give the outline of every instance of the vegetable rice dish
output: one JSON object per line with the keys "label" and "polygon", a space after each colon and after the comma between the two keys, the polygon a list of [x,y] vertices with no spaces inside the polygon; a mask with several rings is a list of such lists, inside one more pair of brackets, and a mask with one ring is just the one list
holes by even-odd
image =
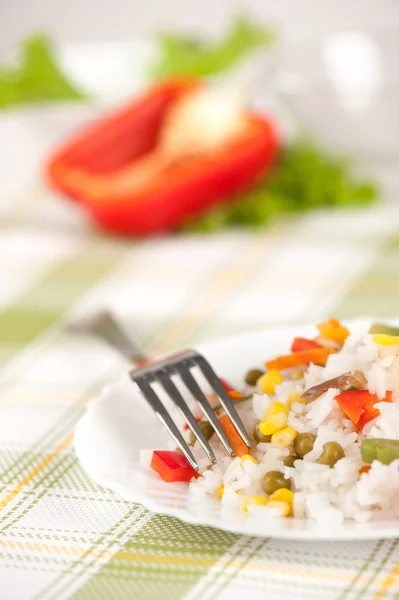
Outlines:
{"label": "vegetable rice dish", "polygon": [[200,474],[196,473],[180,451],[153,451],[150,466],[166,481],[189,481],[189,494],[197,499],[213,498],[220,506],[220,511],[238,511],[262,519],[296,517],[332,523],[349,519],[362,522],[374,519],[391,519],[399,515],[399,329],[375,323],[365,335],[353,334],[335,318],[317,325],[318,335],[313,339],[297,338],[293,340],[290,353],[266,361],[265,368],[252,368],[246,375],[242,391],[234,390],[226,381],[222,382],[236,406],[247,431],[251,434],[252,449],[245,445],[229,418],[217,404],[217,398],[213,399],[215,411],[234,450],[235,458],[229,457],[209,422],[197,417],[205,437],[210,440],[218,460],[215,465],[210,465],[193,433],[182,423],[182,430],[200,467]]}

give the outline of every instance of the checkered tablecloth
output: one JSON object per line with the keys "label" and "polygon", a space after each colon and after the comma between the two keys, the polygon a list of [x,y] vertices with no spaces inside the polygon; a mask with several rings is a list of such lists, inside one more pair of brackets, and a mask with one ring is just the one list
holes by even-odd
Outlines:
{"label": "checkered tablecloth", "polygon": [[96,485],[83,473],[72,448],[73,428],[90,400],[105,382],[122,375],[128,366],[112,351],[91,340],[68,337],[64,327],[66,321],[108,305],[149,352],[156,353],[235,332],[290,322],[313,321],[327,315],[346,317],[375,314],[387,318],[399,315],[399,211],[394,205],[358,212],[308,214],[281,222],[261,231],[231,232],[208,236],[160,237],[139,242],[111,239],[91,231],[75,207],[61,203],[41,189],[32,189],[2,210],[0,225],[0,471],[0,600],[148,600],[321,599],[342,600],[399,598],[399,540],[341,543],[305,543],[252,538],[184,524],[176,519],[156,515]]}

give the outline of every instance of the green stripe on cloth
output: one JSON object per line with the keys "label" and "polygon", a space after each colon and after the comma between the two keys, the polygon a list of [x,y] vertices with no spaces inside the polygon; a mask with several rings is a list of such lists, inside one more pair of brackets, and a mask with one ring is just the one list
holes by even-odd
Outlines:
{"label": "green stripe on cloth", "polygon": [[[100,249],[96,241],[83,248],[82,252],[70,258],[57,266],[28,290],[26,294],[13,305],[0,314],[1,344],[13,344],[13,351],[7,355],[11,358],[27,345],[33,342],[50,328],[56,324],[73,303],[97,281],[111,272],[124,255],[124,246],[110,246],[109,250]],[[1,480],[7,482],[7,476],[14,478],[20,477],[24,470],[28,469],[39,457],[38,447],[45,442],[50,446],[60,435],[58,423],[52,425],[51,429],[38,439],[34,447],[23,453],[19,456],[18,460],[8,465],[1,475]],[[57,309],[48,311],[40,309],[40,301],[46,306],[51,290],[57,290],[57,286],[61,286],[63,291],[62,300]],[[71,429],[82,411],[83,407],[72,407],[62,418],[63,427]],[[36,310],[29,308],[32,304],[36,306]],[[72,421],[68,418],[72,415]]]}
{"label": "green stripe on cloth", "polygon": [[70,587],[72,583],[76,583],[79,579],[84,577],[87,571],[97,571],[101,564],[116,552],[121,543],[121,539],[136,529],[141,529],[139,522],[147,517],[148,512],[139,505],[135,504],[131,504],[129,510],[119,519],[102,535],[98,538],[93,546],[89,548],[82,554],[81,558],[74,562],[68,569],[64,570],[58,578],[54,580],[35,597],[35,600],[44,600],[57,599]]}
{"label": "green stripe on cloth", "polygon": [[383,571],[384,567],[398,546],[399,544],[399,540],[394,540],[386,543],[386,551],[378,564],[377,564],[375,569],[356,597],[359,600],[367,598],[369,591],[370,587],[375,585],[375,580]]}
{"label": "green stripe on cloth", "polygon": [[167,599],[176,600],[186,594],[229,549],[240,536],[210,528],[188,525],[174,518],[170,518],[160,515],[154,515],[149,522],[110,559],[73,597],[77,600],[95,599],[99,589],[105,590],[104,597],[123,600],[126,598],[152,600]]}
{"label": "green stripe on cloth", "polygon": [[21,346],[28,344],[40,334],[57,321],[59,314],[52,312],[32,311],[16,306],[6,310],[0,317],[0,324],[2,337],[5,343],[19,344]]}
{"label": "green stripe on cloth", "polygon": [[[257,552],[263,549],[269,541],[269,539],[245,538],[245,536],[240,536],[239,541],[243,543],[237,545],[236,551],[232,553],[230,552],[230,560],[219,572],[213,579],[212,583],[214,587],[214,591],[212,595],[209,599],[216,598],[225,588],[229,586],[242,568],[255,556]],[[240,567],[234,568],[232,570],[227,577],[223,577],[222,572],[230,567],[230,563],[234,563],[234,559],[238,559],[242,556],[246,557],[240,561]]]}
{"label": "green stripe on cloth", "polygon": [[40,456],[45,456],[52,447],[56,444],[58,440],[65,436],[71,429],[84,410],[82,406],[73,406],[63,414],[59,422],[55,423],[52,428],[45,432],[35,443],[29,450],[19,453],[14,461],[8,464],[6,468],[0,473],[0,481],[5,484],[10,483],[18,477],[22,477],[31,469],[33,464],[40,461]]}
{"label": "green stripe on cloth", "polygon": [[[55,268],[48,274],[40,280],[19,300],[0,314],[1,344],[15,345],[15,350],[29,344],[57,322],[69,306],[79,298],[94,283],[112,270],[122,257],[121,250],[111,246],[107,252],[98,253],[98,246],[95,244],[84,249],[82,253],[74,256]],[[59,300],[58,307],[46,310],[47,303],[51,301],[52,295],[58,288],[62,290],[62,295]]]}
{"label": "green stripe on cloth", "polygon": [[185,313],[175,321],[170,331],[160,336],[159,341],[151,351],[158,355],[177,346],[188,346],[193,340],[193,334],[209,317],[218,307],[222,306],[228,294],[235,294],[237,289],[250,277],[250,273],[256,262],[260,260],[265,251],[271,247],[276,240],[276,232],[272,230],[267,231],[263,230],[255,235],[247,238],[244,246],[230,256],[227,263],[220,269],[212,273],[207,285],[198,296],[193,296],[193,302],[187,305]]}
{"label": "green stripe on cloth", "polygon": [[347,318],[353,318],[365,315],[374,315],[387,318],[399,316],[399,236],[395,236],[384,245],[375,262],[358,280],[339,303],[334,312],[338,317]]}
{"label": "green stripe on cloth", "polygon": [[379,552],[383,544],[383,540],[378,540],[375,544],[371,552],[367,557],[362,566],[354,578],[350,583],[344,590],[342,594],[338,600],[346,600],[347,598],[355,587],[361,576],[368,571],[369,567],[373,562],[375,558]]}
{"label": "green stripe on cloth", "polygon": [[[125,254],[125,247],[119,244],[111,245],[106,251],[95,241],[84,247],[82,251],[53,268],[51,272],[38,281],[13,305],[0,314],[1,343],[14,347],[14,354],[10,353],[9,358],[44,334],[53,326],[57,324],[64,313],[78,299],[98,280],[111,272]],[[2,507],[12,503],[11,509],[2,525],[2,532],[15,525],[16,521],[12,516],[15,511],[17,521],[26,510],[30,510],[40,498],[24,494],[16,502],[15,498],[20,494],[19,488],[25,486],[24,481],[30,482],[31,474],[36,474],[37,469],[42,470],[47,478],[52,474],[54,465],[47,466],[48,447],[67,429],[71,432],[77,419],[83,411],[83,406],[75,406],[68,410],[58,423],[53,423],[50,429],[28,450],[22,453],[17,459],[7,465],[2,474],[2,482],[21,480],[17,487],[6,492],[0,503]],[[57,290],[58,285],[63,288],[62,301],[54,310],[41,310],[41,303],[46,307],[52,290]],[[21,501],[24,506],[21,514]],[[33,305],[36,309],[29,308]],[[39,450],[42,444],[43,450]],[[62,456],[57,459],[63,460]]]}

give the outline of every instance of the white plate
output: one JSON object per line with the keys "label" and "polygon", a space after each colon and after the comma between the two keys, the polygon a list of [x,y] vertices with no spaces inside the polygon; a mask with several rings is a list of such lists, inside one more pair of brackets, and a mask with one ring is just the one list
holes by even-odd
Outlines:
{"label": "white plate", "polygon": [[[86,413],[78,423],[75,433],[75,447],[77,455],[88,474],[99,484],[115,491],[124,498],[141,503],[154,512],[172,515],[193,524],[213,526],[232,532],[264,537],[288,538],[306,540],[346,540],[399,537],[399,521],[377,521],[361,524],[347,521],[340,526],[321,526],[310,520],[290,519],[276,519],[270,524],[256,522],[244,515],[220,516],[218,500],[212,498],[198,503],[187,495],[188,488],[187,484],[169,484],[164,482],[154,473],[141,467],[139,455],[141,449],[159,449],[167,447],[169,437],[150,408],[135,390],[127,377],[107,387],[100,396],[90,402]],[[265,359],[281,352],[286,352],[295,335],[314,336],[314,326],[280,328],[243,334],[198,346],[220,375],[239,387],[247,368],[262,365]],[[351,331],[366,332],[372,320],[368,319],[350,323]]]}

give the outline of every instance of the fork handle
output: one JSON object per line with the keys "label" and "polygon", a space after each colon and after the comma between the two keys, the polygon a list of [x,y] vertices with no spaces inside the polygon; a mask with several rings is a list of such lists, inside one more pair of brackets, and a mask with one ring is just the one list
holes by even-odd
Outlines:
{"label": "fork handle", "polygon": [[120,352],[125,358],[138,367],[143,367],[149,362],[150,358],[144,354],[135,341],[130,338],[122,329],[110,311],[105,310],[96,314],[88,319],[75,324],[71,329],[76,332],[92,334],[97,337]]}

